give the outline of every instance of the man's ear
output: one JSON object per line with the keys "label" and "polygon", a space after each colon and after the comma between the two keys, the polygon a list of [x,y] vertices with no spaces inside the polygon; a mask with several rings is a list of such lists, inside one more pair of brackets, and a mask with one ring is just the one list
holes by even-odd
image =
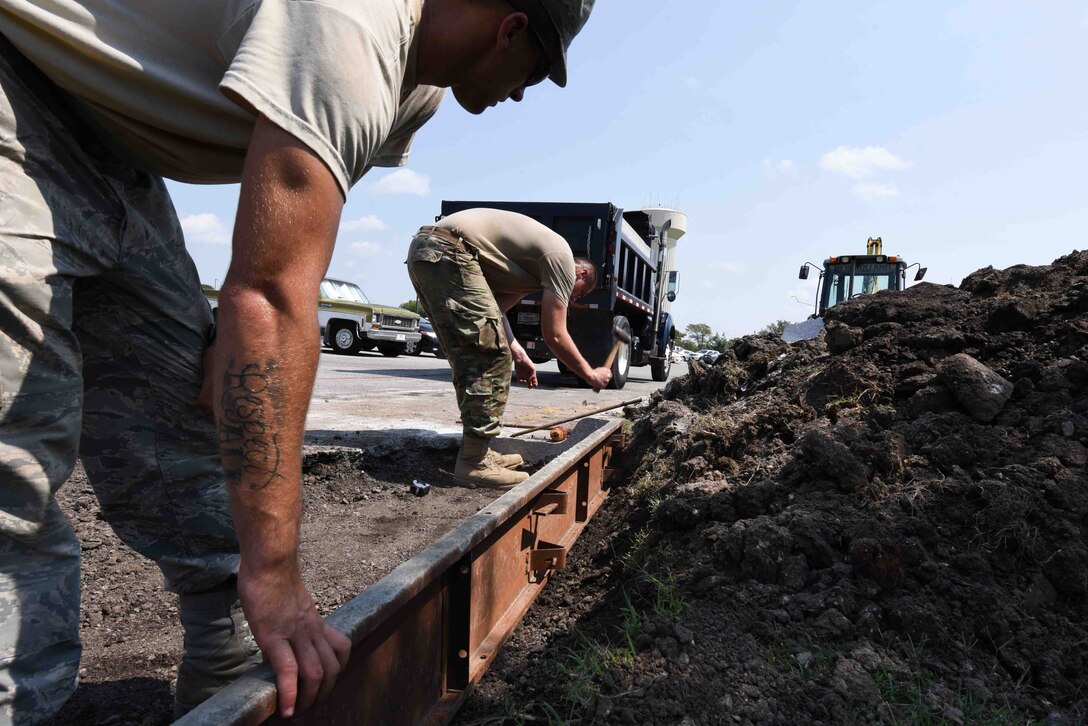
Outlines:
{"label": "man's ear", "polygon": [[511,46],[518,34],[527,30],[528,26],[528,19],[526,14],[521,12],[514,12],[504,17],[499,27],[496,39],[496,47],[500,50],[505,50]]}

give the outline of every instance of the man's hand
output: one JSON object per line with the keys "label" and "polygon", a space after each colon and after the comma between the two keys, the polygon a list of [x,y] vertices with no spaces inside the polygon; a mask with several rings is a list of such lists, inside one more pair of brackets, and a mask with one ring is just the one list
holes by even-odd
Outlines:
{"label": "man's hand", "polygon": [[612,378],[612,373],[610,368],[603,367],[599,367],[591,370],[584,380],[594,391],[599,391],[607,387]]}
{"label": "man's hand", "polygon": [[286,718],[309,708],[317,698],[323,698],[332,687],[338,675],[346,666],[351,648],[350,639],[324,622],[316,610],[310,596],[295,570],[285,577],[281,569],[262,575],[249,572],[244,566],[238,576],[240,598],[253,634],[265,657],[275,669],[280,717]]}
{"label": "man's hand", "polygon": [[538,382],[536,368],[532,361],[527,356],[523,356],[514,360],[517,380],[531,389],[538,386]]}

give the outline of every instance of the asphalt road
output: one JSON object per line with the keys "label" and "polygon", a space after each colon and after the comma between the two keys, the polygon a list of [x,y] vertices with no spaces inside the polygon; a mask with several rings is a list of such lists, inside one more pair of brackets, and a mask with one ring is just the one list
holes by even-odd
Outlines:
{"label": "asphalt road", "polygon": [[[307,439],[311,442],[325,441],[334,432],[415,430],[442,433],[460,433],[459,413],[447,363],[427,353],[417,356],[385,357],[375,352],[346,357],[322,351],[307,423]],[[620,390],[604,390],[599,393],[579,386],[575,379],[560,375],[554,361],[538,367],[539,387],[531,390],[514,383],[503,422],[512,425],[535,425],[626,400],[648,395],[664,384],[652,381],[649,367],[632,368],[625,387]],[[672,366],[671,377],[687,373],[687,364],[678,362]],[[512,428],[503,433],[508,435],[516,430]]]}

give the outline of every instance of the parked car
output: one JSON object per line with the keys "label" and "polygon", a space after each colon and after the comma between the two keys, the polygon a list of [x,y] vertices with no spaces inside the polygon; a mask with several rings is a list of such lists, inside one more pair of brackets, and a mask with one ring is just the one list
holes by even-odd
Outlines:
{"label": "parked car", "polygon": [[[325,277],[320,286],[320,295],[317,306],[321,344],[336,353],[353,355],[362,350],[377,350],[386,356],[394,357],[406,352],[406,345],[418,343],[421,337],[418,327],[419,314],[394,306],[385,306],[371,303],[356,283]],[[219,291],[209,285],[201,285],[212,310],[213,316],[217,315]]]}
{"label": "parked car", "polygon": [[719,351],[711,349],[707,351],[701,356],[700,360],[705,364],[714,364],[721,354]]}
{"label": "parked car", "polygon": [[411,355],[419,355],[424,352],[429,352],[440,358],[445,358],[445,354],[441,347],[440,342],[428,318],[420,318],[419,325],[419,331],[421,335],[421,339],[417,343],[411,342],[407,342],[405,348],[405,353]]}

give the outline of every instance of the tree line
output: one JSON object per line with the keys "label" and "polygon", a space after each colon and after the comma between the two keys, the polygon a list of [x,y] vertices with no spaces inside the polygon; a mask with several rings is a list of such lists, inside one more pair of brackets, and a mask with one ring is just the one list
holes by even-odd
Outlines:
{"label": "tree line", "polygon": [[[734,345],[738,338],[730,338],[722,334],[715,333],[709,325],[702,323],[693,323],[687,325],[682,333],[678,331],[675,345],[693,351],[708,349],[724,352]],[[780,335],[789,321],[779,320],[762,328],[758,333],[771,333]]]}

